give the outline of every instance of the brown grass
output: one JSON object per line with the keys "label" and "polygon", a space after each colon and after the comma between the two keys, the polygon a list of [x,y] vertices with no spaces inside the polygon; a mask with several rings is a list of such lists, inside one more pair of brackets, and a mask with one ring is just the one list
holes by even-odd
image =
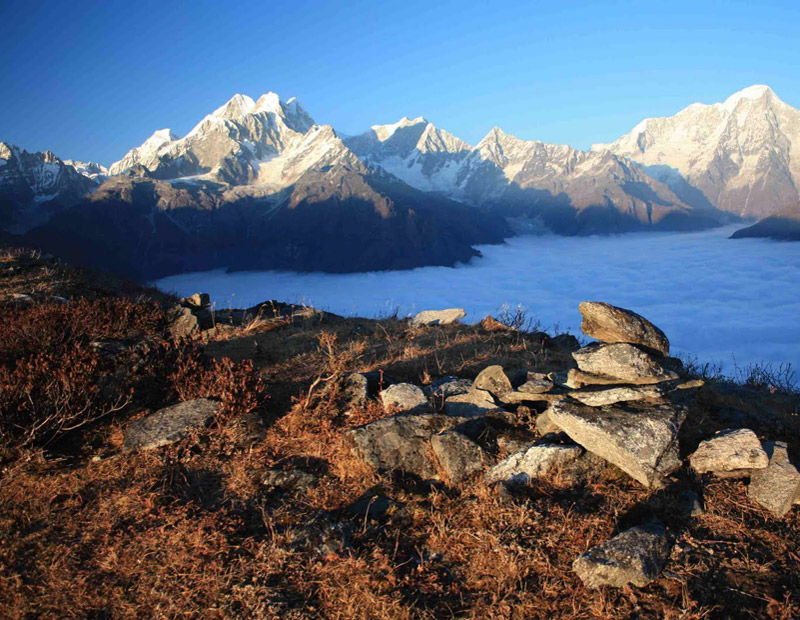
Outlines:
{"label": "brown grass", "polygon": [[[472,325],[411,329],[406,323],[316,316],[262,332],[227,330],[202,345],[159,341],[160,325],[133,333],[124,322],[105,334],[128,334],[132,351],[111,358],[117,383],[134,389],[131,406],[44,448],[26,445],[6,462],[0,478],[0,617],[418,618],[662,618],[797,617],[800,612],[800,515],[797,510],[778,520],[748,501],[744,481],[691,478],[681,473],[663,490],[647,491],[609,465],[578,483],[559,472],[512,496],[501,496],[476,478],[454,489],[397,473],[372,471],[354,457],[342,431],[386,415],[376,403],[345,412],[339,379],[348,372],[378,370],[398,380],[422,381],[453,373],[470,378],[490,363],[541,370],[561,369],[568,359],[539,336],[487,332]],[[661,517],[678,541],[663,575],[645,588],[586,590],[570,568],[573,560],[589,547],[653,515]],[[119,440],[128,420],[183,397],[210,396],[224,399],[229,394],[226,416],[175,445],[148,452],[119,452]],[[705,391],[692,406],[682,449],[684,455],[726,422],[730,407],[747,412],[755,406],[740,398]],[[758,402],[761,437],[799,440],[795,400],[776,394]],[[300,469],[318,476],[306,490],[270,490],[260,483],[267,469]],[[690,519],[676,509],[683,490],[703,487],[706,514]],[[392,499],[388,512],[376,519],[352,509],[355,502],[378,496]],[[38,353],[17,354],[12,347],[3,362],[11,365]],[[45,332],[35,342],[49,342]]]}

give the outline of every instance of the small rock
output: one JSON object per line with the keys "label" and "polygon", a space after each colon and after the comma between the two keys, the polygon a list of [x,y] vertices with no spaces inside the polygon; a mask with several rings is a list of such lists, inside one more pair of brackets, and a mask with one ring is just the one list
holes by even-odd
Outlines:
{"label": "small rock", "polygon": [[443,431],[447,431],[464,422],[464,419],[442,414],[421,414],[417,415],[398,415],[383,419],[346,431],[345,434],[352,443],[355,455],[368,465],[377,469],[386,471],[401,470],[414,474],[424,479],[438,479],[438,472],[430,444],[431,437]]}
{"label": "small rock", "polygon": [[626,343],[602,344],[594,343],[571,354],[581,371],[618,380],[619,383],[630,383],[640,385],[678,379],[678,374],[666,365],[674,365],[678,362],[666,358],[660,359],[634,345]]}
{"label": "small rock", "polygon": [[543,436],[553,433],[561,433],[561,428],[552,421],[546,411],[537,416],[536,421],[536,429],[539,434]]}
{"label": "small rock", "polygon": [[492,412],[497,411],[499,408],[491,394],[484,390],[472,388],[468,393],[450,397],[446,399],[444,407],[446,413],[451,416],[472,417],[483,415]]}
{"label": "small rock", "polygon": [[658,385],[646,385],[644,386],[623,386],[606,389],[587,391],[573,391],[569,393],[570,397],[586,405],[597,407],[623,402],[637,401],[642,400],[658,400],[667,392]]}
{"label": "small rock", "polygon": [[507,484],[522,485],[528,484],[531,480],[543,476],[556,467],[562,467],[580,457],[584,451],[580,446],[568,446],[553,444],[532,445],[511,455],[498,463],[485,474],[487,483],[503,482]]}
{"label": "small rock", "polygon": [[417,386],[407,383],[398,383],[390,386],[381,392],[380,394],[384,409],[388,412],[424,411],[430,409],[429,403],[422,390]]}
{"label": "small rock", "polygon": [[390,509],[394,503],[390,497],[383,495],[372,495],[367,497],[363,497],[347,507],[347,511],[352,515],[362,520],[368,519],[371,520],[378,520],[384,516]]}
{"label": "small rock", "polygon": [[129,425],[125,433],[123,442],[126,449],[134,449],[147,450],[170,444],[178,441],[184,437],[192,430],[203,427],[213,418],[221,405],[217,402],[206,399],[198,399],[183,402],[173,406],[162,409],[144,418],[133,422]]}
{"label": "small rock", "polygon": [[579,305],[579,310],[583,318],[581,329],[588,336],[607,343],[627,343],[644,346],[660,352],[665,356],[669,355],[669,342],[666,336],[661,330],[646,319],[634,312],[602,302],[584,302]]}
{"label": "small rock", "polygon": [[424,395],[437,399],[442,399],[467,393],[473,387],[473,381],[453,376],[448,376],[434,382],[423,388]]}
{"label": "small rock", "polygon": [[170,315],[171,320],[167,330],[172,338],[183,338],[198,335],[201,331],[212,328],[213,323],[210,313],[206,310],[196,311],[183,307],[178,307],[173,310]]}
{"label": "small rock", "polygon": [[568,352],[573,352],[578,350],[581,348],[581,344],[575,336],[571,334],[563,333],[550,338],[549,342],[552,347]]}
{"label": "small rock", "polygon": [[541,394],[549,392],[554,388],[554,383],[550,380],[546,378],[530,379],[517,388],[517,391],[525,393],[536,394]]}
{"label": "small rock", "polygon": [[493,365],[485,368],[479,373],[475,380],[473,385],[475,389],[485,390],[499,397],[513,390],[512,384],[501,365]]}
{"label": "small rock", "polygon": [[510,331],[512,328],[502,323],[493,317],[488,315],[480,322],[480,326],[485,330],[491,332],[495,332]]}
{"label": "small rock", "polygon": [[713,437],[700,443],[699,447],[689,458],[691,466],[698,474],[707,472],[720,473],[734,472],[743,470],[762,469],[769,465],[769,458],[763,449],[760,441],[753,431],[749,429],[729,429],[719,432]]}
{"label": "small rock", "polygon": [[424,311],[419,313],[411,319],[411,325],[415,326],[426,325],[442,325],[451,324],[459,321],[467,315],[463,308],[452,308],[443,310],[432,310]]}
{"label": "small rock", "polygon": [[568,387],[574,389],[580,389],[587,385],[592,385],[615,386],[621,383],[619,379],[584,372],[577,369],[570,369],[566,374],[565,380],[561,382]]}
{"label": "small rock", "polygon": [[573,401],[561,400],[553,403],[546,412],[550,420],[568,434],[573,441],[610,462],[647,487],[660,486],[663,477],[680,467],[677,438],[679,429],[686,416],[685,409],[673,404],[645,405],[634,403],[624,406],[611,406],[598,409],[579,404]]}
{"label": "small rock", "polygon": [[317,479],[316,475],[297,469],[280,470],[278,469],[269,469],[265,473],[262,479],[262,483],[268,491],[273,491],[279,489],[288,491],[293,490],[301,490],[310,487]]}
{"label": "small rock", "polygon": [[705,513],[701,497],[695,492],[693,490],[687,489],[682,493],[681,500],[681,506],[685,514],[687,514],[692,517],[699,516]]}
{"label": "small rock", "polygon": [[209,294],[200,292],[202,293],[196,293],[188,297],[182,299],[181,302],[183,305],[192,309],[202,310],[210,307],[211,303]]}
{"label": "small rock", "polygon": [[348,410],[361,407],[367,404],[370,394],[368,377],[361,373],[352,373],[345,378],[342,388],[342,394]]}
{"label": "small rock", "polygon": [[91,342],[90,346],[102,354],[108,357],[112,357],[129,349],[128,345],[122,341],[106,339],[108,340],[96,340]]}
{"label": "small rock", "polygon": [[658,577],[667,561],[672,546],[668,533],[660,523],[653,523],[643,526],[639,526],[626,530],[601,545],[591,548],[573,562],[573,568],[588,589],[604,586],[621,587],[631,583],[636,586],[643,587]]}
{"label": "small rock", "polygon": [[484,450],[475,442],[460,433],[453,431],[448,431],[443,433],[435,435],[431,438],[431,444],[434,454],[447,482],[457,484],[482,468],[484,461]]}
{"label": "small rock", "polygon": [[778,441],[764,442],[763,447],[769,458],[769,464],[766,468],[757,470],[752,473],[748,493],[749,497],[779,517],[785,515],[800,496],[800,472],[789,456],[787,443]]}

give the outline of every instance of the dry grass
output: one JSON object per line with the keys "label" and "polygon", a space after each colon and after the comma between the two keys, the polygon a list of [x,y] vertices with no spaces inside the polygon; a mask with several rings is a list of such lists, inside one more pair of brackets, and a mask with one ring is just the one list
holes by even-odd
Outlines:
{"label": "dry grass", "polygon": [[[778,520],[748,501],[744,482],[733,480],[693,480],[683,473],[660,491],[647,491],[609,465],[578,483],[559,472],[510,497],[500,496],[476,478],[454,489],[399,474],[373,472],[353,456],[342,431],[385,415],[376,402],[347,412],[342,405],[340,377],[349,372],[379,370],[396,379],[418,382],[450,374],[472,377],[489,363],[543,370],[562,368],[568,358],[540,336],[487,332],[478,327],[457,326],[416,329],[393,319],[374,321],[310,315],[266,331],[229,328],[204,344],[206,355],[157,342],[153,331],[141,354],[121,357],[116,370],[136,391],[136,407],[105,419],[66,441],[43,448],[26,447],[5,464],[0,481],[0,617],[484,618],[662,618],[797,617],[800,613],[800,515],[797,510]],[[661,516],[678,541],[663,576],[645,588],[586,590],[570,568],[581,552],[651,515]],[[129,419],[183,396],[222,394],[215,380],[236,367],[247,384],[231,401],[226,417],[177,444],[147,453],[119,452],[120,438]],[[725,426],[732,408],[745,413],[759,407],[761,436],[799,441],[796,401],[780,394],[749,404],[742,396],[705,392],[692,406],[682,449],[684,455],[715,430]],[[317,481],[303,490],[271,490],[261,483],[267,469],[313,472]],[[691,519],[676,509],[683,489],[703,486],[706,514]],[[356,502],[380,496],[391,499],[388,510],[372,519]],[[164,371],[166,352],[178,350],[189,360],[176,366],[174,355]],[[271,398],[249,402],[244,395],[260,390],[263,385]]]}

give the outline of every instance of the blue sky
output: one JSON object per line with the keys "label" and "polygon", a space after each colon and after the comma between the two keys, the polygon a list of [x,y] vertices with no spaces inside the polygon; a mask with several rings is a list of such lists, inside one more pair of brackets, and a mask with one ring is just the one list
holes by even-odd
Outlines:
{"label": "blue sky", "polygon": [[785,102],[799,108],[800,2],[783,1],[561,2],[372,2],[350,1],[232,2],[38,2],[34,0],[0,0],[0,138],[30,150],[50,149],[62,157],[110,163],[147,138],[156,129],[167,127],[181,135],[236,92],[255,96],[271,90],[286,98],[296,95],[319,123],[329,123],[345,134],[365,131],[369,125],[420,115],[474,144],[494,125],[522,138],[587,147],[592,143],[614,140],[646,116],[670,115],[694,101],[713,103],[750,84],[769,84]]}

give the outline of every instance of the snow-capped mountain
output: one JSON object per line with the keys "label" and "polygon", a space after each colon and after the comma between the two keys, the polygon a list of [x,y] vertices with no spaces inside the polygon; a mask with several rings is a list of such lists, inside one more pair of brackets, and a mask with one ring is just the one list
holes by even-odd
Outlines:
{"label": "snow-capped mountain", "polygon": [[90,178],[80,173],[73,167],[60,159],[50,151],[30,153],[6,142],[0,142],[0,227],[11,231],[21,232],[47,219],[53,212],[77,203],[83,195],[95,189],[98,184]]}
{"label": "snow-capped mountain", "polygon": [[179,138],[168,129],[159,130],[140,146],[131,150],[119,161],[110,166],[111,174],[121,174],[141,165],[153,178],[170,179],[191,176],[201,176],[207,179],[233,184],[269,183],[277,177],[282,178],[283,162],[272,162],[293,147],[307,150],[306,135],[315,123],[295,98],[282,102],[276,93],[269,92],[256,100],[244,95],[237,94],[222,106],[204,118],[183,138]]}
{"label": "snow-capped mountain", "polygon": [[110,175],[109,170],[104,166],[95,162],[85,162],[68,159],[63,161],[64,163],[71,166],[82,175],[98,183],[104,182]]}
{"label": "snow-capped mountain", "polygon": [[425,191],[434,191],[453,196],[458,183],[457,177],[462,165],[473,149],[470,145],[449,133],[436,127],[421,117],[410,119],[403,117],[397,123],[371,126],[370,131],[346,139],[345,143],[367,164],[379,166],[415,188]]}
{"label": "snow-capped mountain", "polygon": [[746,217],[761,217],[775,212],[799,200],[800,174],[800,112],[780,100],[768,86],[755,85],[736,93],[723,102],[710,105],[693,104],[671,117],[644,119],[628,134],[611,144],[595,145],[594,149],[606,149],[639,163],[653,176],[670,184],[688,203],[705,204]]}
{"label": "snow-capped mountain", "polygon": [[567,217],[590,207],[609,207],[632,219],[631,226],[659,224],[670,213],[690,214],[691,210],[667,186],[608,152],[583,152],[567,146],[518,139],[495,126],[475,148],[420,117],[412,120],[403,118],[395,124],[373,126],[369,132],[346,139],[345,143],[366,163],[381,167],[412,186],[422,190],[440,192],[454,199],[519,215],[540,216],[555,209],[570,209],[569,213],[559,213],[559,223],[552,217],[544,218],[561,232],[585,232]]}

